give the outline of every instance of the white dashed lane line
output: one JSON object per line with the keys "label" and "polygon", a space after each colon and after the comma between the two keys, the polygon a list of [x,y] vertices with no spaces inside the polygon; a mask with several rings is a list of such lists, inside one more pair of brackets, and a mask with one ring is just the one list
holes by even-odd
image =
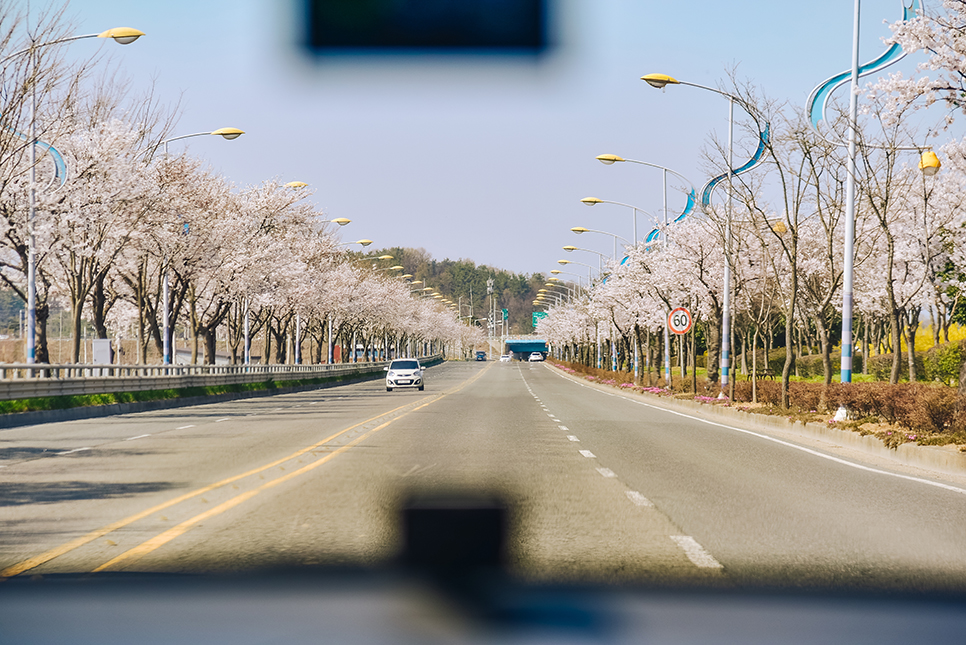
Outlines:
{"label": "white dashed lane line", "polygon": [[144,434],[132,437],[125,439],[125,441],[130,441],[134,440],[151,436],[150,432],[149,434]]}
{"label": "white dashed lane line", "polygon": [[221,418],[214,421],[216,423],[224,422],[225,421],[229,420],[229,418],[227,417],[225,418]]}
{"label": "white dashed lane line", "polygon": [[194,423],[190,425],[187,425],[176,428],[176,430],[180,430],[187,429],[195,427]]}
{"label": "white dashed lane line", "polygon": [[[691,536],[679,535],[671,535],[671,539],[680,546],[686,556],[696,567],[706,569],[724,569],[721,564]],[[643,508],[656,508],[654,503],[638,491],[629,490],[624,493],[634,505]],[[618,478],[617,474],[613,470],[603,467],[596,467],[597,473],[606,478]],[[579,450],[580,454],[586,458],[597,458],[595,454],[589,450]],[[568,440],[572,442],[580,442],[579,438],[574,435],[567,435]],[[569,428],[563,425],[557,425],[560,430],[569,431]],[[611,393],[601,392],[612,397],[626,398]],[[677,413],[683,416],[694,418],[689,415]],[[556,423],[560,419],[553,418]],[[656,408],[659,406],[647,406]],[[587,386],[578,383],[583,387]],[[641,405],[649,405],[645,403]]]}
{"label": "white dashed lane line", "polygon": [[636,491],[626,491],[626,495],[631,502],[638,506],[643,507],[654,507],[654,504],[650,500],[640,493]]}
{"label": "white dashed lane line", "polygon": [[720,569],[724,567],[700,545],[693,537],[689,536],[678,535],[676,536],[670,536],[684,551],[689,560],[699,568],[707,568]]}

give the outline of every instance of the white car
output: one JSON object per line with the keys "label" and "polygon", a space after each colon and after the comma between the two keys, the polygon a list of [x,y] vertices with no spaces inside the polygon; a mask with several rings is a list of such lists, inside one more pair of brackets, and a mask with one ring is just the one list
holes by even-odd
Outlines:
{"label": "white car", "polygon": [[500,362],[511,362],[511,355],[509,354],[505,354],[500,356]]}
{"label": "white car", "polygon": [[388,367],[384,368],[387,372],[386,379],[386,388],[387,392],[391,392],[395,388],[416,388],[421,391],[424,390],[423,373],[422,368],[417,359],[397,359],[392,361]]}
{"label": "white car", "polygon": [[533,352],[529,355],[528,362],[539,362],[545,360],[544,355],[540,352]]}

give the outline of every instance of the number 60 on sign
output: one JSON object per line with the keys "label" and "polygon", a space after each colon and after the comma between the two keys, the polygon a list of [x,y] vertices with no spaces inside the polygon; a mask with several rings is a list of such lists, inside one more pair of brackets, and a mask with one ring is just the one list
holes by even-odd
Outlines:
{"label": "number 60 on sign", "polygon": [[689,310],[683,307],[679,307],[672,310],[668,317],[668,327],[671,332],[675,334],[681,335],[685,334],[691,330],[693,323],[693,319]]}

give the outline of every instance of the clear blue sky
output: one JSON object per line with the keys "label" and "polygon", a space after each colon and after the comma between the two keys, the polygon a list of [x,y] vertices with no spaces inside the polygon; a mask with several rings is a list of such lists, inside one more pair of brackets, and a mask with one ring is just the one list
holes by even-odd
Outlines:
{"label": "clear blue sky", "polygon": [[[852,0],[647,2],[642,0],[554,0],[556,48],[539,60],[498,58],[354,57],[312,59],[299,50],[301,4],[290,0],[166,0],[73,0],[69,9],[80,34],[129,25],[148,34],[131,46],[99,45],[136,86],[150,86],[163,101],[183,104],[177,134],[234,126],[248,132],[232,143],[213,138],[190,139],[190,150],[241,186],[273,177],[309,182],[316,192],[313,199],[329,216],[354,220],[341,232],[345,241],[368,236],[379,246],[425,247],[435,258],[464,258],[518,272],[550,271],[562,257],[597,264],[592,254],[565,254],[563,244],[585,246],[610,254],[611,238],[572,234],[568,228],[579,225],[631,236],[631,212],[616,206],[585,207],[578,200],[587,196],[632,203],[656,214],[661,207],[660,172],[635,165],[604,166],[593,159],[597,154],[612,153],[668,166],[687,176],[699,189],[706,179],[700,155],[711,133],[726,134],[727,103],[713,94],[676,86],[662,94],[637,79],[653,71],[714,87],[732,65],[775,98],[802,105],[812,87],[851,64]],[[902,17],[900,0],[864,0],[862,62],[882,52],[887,23]],[[70,56],[86,56],[98,45],[89,41],[69,45]]]}

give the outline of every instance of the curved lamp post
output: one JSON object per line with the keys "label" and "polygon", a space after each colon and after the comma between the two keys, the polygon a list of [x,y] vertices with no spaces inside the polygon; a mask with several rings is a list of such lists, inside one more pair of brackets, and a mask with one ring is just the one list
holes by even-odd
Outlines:
{"label": "curved lamp post", "polygon": [[[246,133],[238,128],[227,127],[208,132],[201,132],[173,137],[162,141],[165,156],[168,156],[168,143],[183,139],[201,136],[220,136],[227,140],[234,140]],[[300,188],[308,185],[303,182],[290,182],[284,186],[295,188]]]}
{"label": "curved lamp post", "polygon": [[765,145],[768,139],[768,127],[759,134],[759,148],[752,160],[740,168],[735,170],[733,162],[734,106],[736,102],[751,113],[747,105],[736,96],[711,87],[679,80],[664,74],[648,74],[640,78],[651,86],[662,90],[668,85],[685,85],[715,93],[728,99],[729,105],[728,117],[729,121],[727,161],[728,171],[722,176],[712,179],[702,190],[702,205],[706,207],[710,204],[710,196],[719,181],[727,178],[728,196],[726,203],[724,280],[722,314],[722,350],[720,362],[721,384],[720,396],[727,397],[725,392],[730,380],[731,349],[730,344],[731,322],[731,295],[732,275],[730,258],[731,250],[731,230],[733,187],[733,176],[742,172],[746,172],[760,163]]}
{"label": "curved lamp post", "polygon": [[[172,363],[171,346],[170,305],[169,278],[167,267],[167,258],[165,263],[163,278],[163,364],[168,365]],[[165,157],[168,157],[168,144],[171,142],[192,137],[213,135],[220,136],[227,140],[233,140],[245,133],[241,129],[227,127],[208,132],[196,133],[172,137],[162,141]],[[309,185],[302,182],[289,182],[286,187],[300,188]],[[246,332],[245,349],[245,363],[248,364],[250,351]],[[247,307],[246,302],[246,312],[245,325],[246,331],[248,326]]]}
{"label": "curved lamp post", "polygon": [[335,248],[357,244],[361,245],[362,247],[366,247],[372,244],[374,241],[367,239],[362,239],[355,241],[342,243],[335,245]]}
{"label": "curved lamp post", "polygon": [[573,227],[569,230],[579,235],[588,232],[596,233],[611,236],[614,240],[613,260],[616,262],[617,248],[617,241],[620,240],[629,246],[634,246],[624,238],[615,234],[604,231],[585,228],[587,227]]}
{"label": "curved lamp post", "polygon": [[592,253],[599,257],[599,266],[598,268],[599,272],[603,272],[603,263],[606,258],[606,256],[596,251],[570,245],[561,247],[568,252],[579,251],[577,250]]}
{"label": "curved lamp post", "polygon": [[[692,183],[685,177],[679,173],[661,165],[643,161],[623,158],[617,155],[609,154],[597,155],[596,159],[606,165],[611,165],[615,163],[633,163],[660,169],[663,176],[663,202],[664,222],[665,228],[669,224],[668,217],[667,190],[667,173],[671,173],[686,183],[690,188],[686,205],[682,213],[674,218],[674,222],[680,222],[690,214],[694,209],[697,197]],[[652,231],[648,236],[647,241],[653,241],[657,235]]]}
{"label": "curved lamp post", "polygon": [[599,204],[608,204],[617,205],[632,209],[633,213],[633,228],[632,235],[636,245],[638,238],[637,213],[640,212],[653,218],[653,215],[643,209],[633,205],[621,202],[601,199],[596,197],[587,197],[580,200],[584,205],[593,206]]}
{"label": "curved lamp post", "polygon": [[30,147],[29,207],[28,220],[27,317],[26,342],[26,363],[31,364],[36,363],[36,250],[35,227],[36,205],[36,150],[38,141],[36,131],[37,93],[37,51],[43,48],[83,39],[94,38],[110,38],[119,44],[124,45],[132,43],[145,34],[137,29],[125,27],[118,27],[99,33],[68,37],[42,43],[31,42],[30,47],[13,53],[0,60],[0,64],[19,56],[27,54],[30,58],[30,130],[28,143]]}
{"label": "curved lamp post", "polygon": [[569,260],[562,259],[557,261],[558,264],[566,266],[566,265],[573,264],[579,265],[588,268],[588,290],[592,282],[592,275],[593,267],[585,263]]}

